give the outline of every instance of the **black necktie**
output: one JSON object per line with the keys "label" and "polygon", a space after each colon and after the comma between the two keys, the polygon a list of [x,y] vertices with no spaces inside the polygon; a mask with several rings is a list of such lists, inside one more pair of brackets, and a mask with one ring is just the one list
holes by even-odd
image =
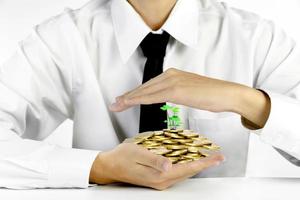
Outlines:
{"label": "black necktie", "polygon": [[[144,55],[147,59],[144,70],[143,83],[144,83],[157,76],[163,72],[163,64],[167,46],[170,36],[167,32],[163,32],[163,34],[157,34],[149,33],[142,42],[140,46],[142,50]],[[158,103],[160,104],[142,105],[141,104],[140,121],[139,132],[141,133],[147,131],[157,130],[161,130],[167,128],[167,124],[164,122],[167,118],[167,113],[159,108],[166,103]]]}

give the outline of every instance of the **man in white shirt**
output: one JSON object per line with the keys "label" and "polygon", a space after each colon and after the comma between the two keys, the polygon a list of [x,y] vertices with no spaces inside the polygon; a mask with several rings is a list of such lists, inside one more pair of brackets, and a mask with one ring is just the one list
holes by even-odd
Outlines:
{"label": "man in white shirt", "polygon": [[[300,67],[300,57],[298,45],[271,22],[263,19],[254,14],[228,7],[213,0],[167,0],[163,1],[131,0],[126,1],[114,0],[94,0],[78,10],[69,10],[35,27],[31,35],[21,42],[15,54],[0,67],[0,160],[0,187],[20,189],[33,188],[62,188],[75,187],[86,188],[91,183],[106,184],[116,182],[125,182],[160,189],[164,189],[191,176],[205,177],[224,176],[244,176],[247,161],[248,133],[259,134],[262,140],[271,145],[292,162],[297,164],[300,157],[300,138],[297,130],[300,111]],[[154,104],[162,102],[181,105],[185,128],[201,131],[221,146],[227,161],[217,167],[209,168],[222,162],[224,156],[218,155],[188,164],[172,165],[168,159],[153,154],[134,144],[119,144],[126,138],[138,134],[140,111],[139,104]],[[160,34],[166,31],[170,36],[163,61],[163,73],[142,85],[144,66],[147,60],[139,46],[149,33]],[[41,141],[51,134],[53,130],[67,118],[74,120],[73,149],[64,148]]]}

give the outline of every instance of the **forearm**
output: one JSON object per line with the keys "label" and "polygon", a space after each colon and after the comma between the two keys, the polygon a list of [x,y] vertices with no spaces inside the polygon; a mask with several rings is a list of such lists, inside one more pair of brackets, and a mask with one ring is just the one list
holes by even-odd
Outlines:
{"label": "forearm", "polygon": [[88,173],[93,160],[98,152],[96,151],[77,149],[65,148],[50,144],[46,142],[30,140],[26,139],[26,140],[20,138],[11,131],[5,129],[0,126],[0,169],[0,187],[15,189],[25,189],[48,188],[88,188]]}

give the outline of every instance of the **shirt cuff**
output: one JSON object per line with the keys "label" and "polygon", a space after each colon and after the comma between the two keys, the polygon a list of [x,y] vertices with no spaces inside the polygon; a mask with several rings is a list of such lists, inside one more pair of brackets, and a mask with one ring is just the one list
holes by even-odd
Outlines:
{"label": "shirt cuff", "polygon": [[274,93],[265,89],[264,92],[268,94],[270,98],[271,104],[271,108],[268,120],[263,128],[255,130],[250,130],[250,132],[259,135],[261,140],[262,141],[280,149],[300,159],[300,134],[298,134],[299,125],[300,102],[293,98],[280,94]]}
{"label": "shirt cuff", "polygon": [[70,187],[79,188],[86,188],[90,186],[89,181],[89,176],[92,165],[94,161],[99,153],[99,151],[78,149],[71,149],[55,146],[53,152],[52,156],[50,156],[48,161],[49,165],[49,170],[48,179],[50,187],[57,188],[72,188]]}

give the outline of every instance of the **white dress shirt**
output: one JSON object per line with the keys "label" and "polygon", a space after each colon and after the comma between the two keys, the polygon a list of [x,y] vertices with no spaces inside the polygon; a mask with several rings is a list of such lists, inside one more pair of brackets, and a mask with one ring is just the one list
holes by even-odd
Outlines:
{"label": "white dress shirt", "polygon": [[[142,83],[143,69],[146,60],[139,47],[140,42],[151,30],[126,0],[94,0],[77,10],[66,9],[63,13],[48,20],[35,27],[30,35],[20,43],[15,54],[0,67],[0,187],[20,189],[28,188],[63,187],[76,187],[85,188],[89,186],[89,171],[98,152],[112,149],[127,137],[133,137],[138,133],[139,117],[139,105],[120,113],[113,113],[108,110],[108,106],[115,101],[115,97],[135,88]],[[181,106],[181,113],[184,123],[184,128],[192,129],[206,135],[221,146],[227,160],[221,166],[209,169],[197,175],[198,177],[229,176],[244,176],[246,167],[249,131],[257,133],[263,141],[294,157],[294,161],[300,158],[300,137],[299,130],[300,104],[300,57],[299,50],[294,41],[272,23],[254,14],[229,7],[225,4],[209,0],[179,0],[168,19],[158,32],[167,31],[171,36],[164,62],[164,70],[172,67],[210,77],[234,82],[264,90],[271,98],[271,113],[264,128],[256,131],[251,131],[243,126],[239,115],[232,113],[214,113]],[[42,141],[58,126],[68,118],[74,121],[73,148],[63,148]]]}

